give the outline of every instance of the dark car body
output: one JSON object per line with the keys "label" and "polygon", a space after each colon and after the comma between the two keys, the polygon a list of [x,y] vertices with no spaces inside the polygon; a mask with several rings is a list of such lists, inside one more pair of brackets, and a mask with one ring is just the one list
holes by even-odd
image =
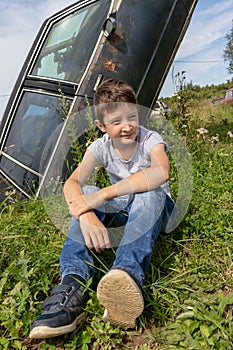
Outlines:
{"label": "dark car body", "polygon": [[1,124],[0,135],[0,196],[1,200],[5,197],[7,188],[13,188],[27,197],[36,196],[40,194],[39,180],[42,181],[52,162],[55,149],[59,143],[59,136],[47,152],[46,163],[42,170],[40,169],[41,158],[47,143],[54,131],[68,116],[79,111],[87,104],[87,99],[91,105],[94,92],[100,83],[104,80],[112,77],[124,80],[134,88],[140,105],[153,108],[174,57],[185,33],[195,7],[197,0],[81,0],[59,12],[46,20],[40,30],[25,61],[7,105]]}

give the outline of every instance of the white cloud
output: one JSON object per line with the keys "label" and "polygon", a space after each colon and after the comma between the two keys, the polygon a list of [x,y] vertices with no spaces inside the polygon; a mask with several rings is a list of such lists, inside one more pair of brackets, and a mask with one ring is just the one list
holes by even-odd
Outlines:
{"label": "white cloud", "polygon": [[207,48],[217,40],[221,38],[224,39],[226,35],[230,30],[232,25],[233,13],[233,4],[231,0],[222,0],[221,3],[219,1],[215,3],[210,0],[199,0],[195,10],[189,27],[187,31],[178,53],[177,56],[179,59],[184,58]]}

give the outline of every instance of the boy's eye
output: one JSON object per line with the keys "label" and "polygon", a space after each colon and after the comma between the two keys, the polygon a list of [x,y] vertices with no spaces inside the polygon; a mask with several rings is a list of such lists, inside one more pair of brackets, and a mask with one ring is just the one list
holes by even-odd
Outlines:
{"label": "boy's eye", "polygon": [[131,115],[129,118],[129,120],[136,120],[137,119],[137,115]]}
{"label": "boy's eye", "polygon": [[114,120],[110,123],[114,125],[119,125],[120,124],[120,120]]}

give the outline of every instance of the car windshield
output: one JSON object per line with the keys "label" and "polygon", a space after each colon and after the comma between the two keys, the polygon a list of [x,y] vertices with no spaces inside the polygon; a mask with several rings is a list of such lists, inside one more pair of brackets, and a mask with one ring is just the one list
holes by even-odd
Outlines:
{"label": "car windshield", "polygon": [[65,17],[54,23],[41,50],[30,75],[50,78],[72,82],[79,83],[81,77],[89,61],[97,40],[102,28],[105,19],[108,13],[111,1],[109,0],[102,0],[94,3]]}

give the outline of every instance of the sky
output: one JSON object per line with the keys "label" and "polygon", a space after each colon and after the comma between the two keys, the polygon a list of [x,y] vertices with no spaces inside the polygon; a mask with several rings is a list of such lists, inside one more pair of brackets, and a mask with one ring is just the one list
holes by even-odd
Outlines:
{"label": "sky", "polygon": [[[175,57],[173,63],[161,90],[160,96],[164,97],[172,95],[175,91],[175,87],[173,82],[173,78],[178,72],[185,71],[186,81],[201,86],[223,83],[232,78],[227,71],[227,64],[223,59],[223,52],[227,44],[226,34],[229,33],[232,27],[233,11],[233,0],[198,0],[197,4],[187,31]],[[0,0],[0,78],[0,121],[10,95],[26,57],[39,30],[44,20],[58,11],[75,2],[75,0]]]}
{"label": "sky", "polygon": [[233,0],[198,0],[197,4],[192,17],[191,21],[168,74],[159,96],[171,96],[175,91],[172,75],[174,77],[178,72],[185,71],[186,82],[191,82],[195,85],[205,86],[215,84],[215,85],[223,83],[233,78],[227,71],[228,64],[223,60],[223,53],[227,43],[226,34],[230,33],[233,23]]}

